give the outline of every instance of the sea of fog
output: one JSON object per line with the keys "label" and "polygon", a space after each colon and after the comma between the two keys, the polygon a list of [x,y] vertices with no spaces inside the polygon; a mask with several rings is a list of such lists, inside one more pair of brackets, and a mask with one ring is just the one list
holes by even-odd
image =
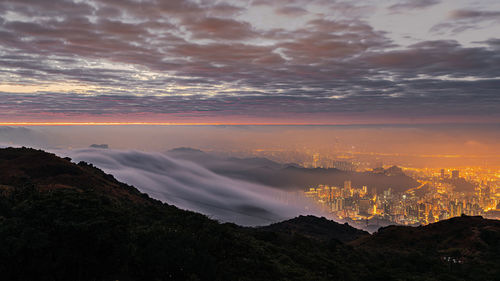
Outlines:
{"label": "sea of fog", "polygon": [[122,150],[87,148],[89,149],[65,150],[52,150],[51,152],[63,157],[70,157],[75,162],[84,161],[90,163],[112,175],[118,180],[134,186],[151,197],[176,206],[183,209],[199,212],[222,222],[231,222],[248,226],[265,225],[291,218],[303,214],[312,214],[320,215],[319,211],[309,208],[305,211],[306,202],[300,202],[300,198],[296,200],[286,202],[280,199],[283,192],[267,186],[231,178],[217,174],[194,162],[170,157],[163,153]]}

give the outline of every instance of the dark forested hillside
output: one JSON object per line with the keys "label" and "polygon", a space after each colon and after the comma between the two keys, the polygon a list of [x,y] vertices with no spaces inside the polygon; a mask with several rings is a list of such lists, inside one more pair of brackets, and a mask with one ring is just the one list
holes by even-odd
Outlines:
{"label": "dark forested hillside", "polygon": [[495,280],[500,277],[498,266],[500,231],[498,222],[475,217],[463,217],[420,228],[388,227],[371,236],[359,230],[324,219],[309,217],[302,217],[283,223],[261,228],[246,228],[231,224],[222,224],[197,213],[181,210],[173,206],[154,200],[87,163],[76,164],[43,151],[25,148],[0,149],[0,275],[2,280]]}

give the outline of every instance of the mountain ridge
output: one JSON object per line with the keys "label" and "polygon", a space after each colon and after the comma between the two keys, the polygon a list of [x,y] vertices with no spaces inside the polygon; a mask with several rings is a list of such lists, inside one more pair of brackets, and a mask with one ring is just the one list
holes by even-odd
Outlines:
{"label": "mountain ridge", "polygon": [[292,236],[296,234],[299,234],[305,237],[325,242],[334,239],[344,242],[350,242],[361,238],[370,234],[368,232],[352,227],[348,223],[340,224],[322,217],[318,217],[310,215],[305,216],[301,215],[301,216],[284,221],[271,224],[271,225],[256,228],[261,231],[278,232],[283,234]]}

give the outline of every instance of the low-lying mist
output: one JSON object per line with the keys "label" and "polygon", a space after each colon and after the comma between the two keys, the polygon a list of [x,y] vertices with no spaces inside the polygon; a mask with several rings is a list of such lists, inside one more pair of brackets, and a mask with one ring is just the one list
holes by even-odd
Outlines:
{"label": "low-lying mist", "polygon": [[[134,186],[154,198],[174,205],[180,208],[199,212],[223,222],[232,222],[242,225],[252,226],[268,224],[297,216],[305,213],[304,208],[305,204],[288,204],[278,199],[283,192],[267,186],[231,178],[217,174],[193,162],[174,158],[161,153],[89,148],[77,150],[59,150],[51,151],[58,155],[71,157],[74,162],[84,161],[92,164],[110,174],[121,181]],[[307,213],[312,213],[311,209]]]}
{"label": "low-lying mist", "polygon": [[381,162],[385,165],[401,165],[405,167],[449,168],[477,166],[500,167],[500,124],[437,124],[433,125],[311,126],[51,126],[29,127],[0,127],[0,143],[31,146],[47,149],[66,149],[85,148],[92,144],[105,144],[114,149],[153,151],[163,152],[178,147],[191,147],[232,157],[264,157],[282,163],[302,163],[316,154],[329,157],[350,157],[355,161],[377,163]]}

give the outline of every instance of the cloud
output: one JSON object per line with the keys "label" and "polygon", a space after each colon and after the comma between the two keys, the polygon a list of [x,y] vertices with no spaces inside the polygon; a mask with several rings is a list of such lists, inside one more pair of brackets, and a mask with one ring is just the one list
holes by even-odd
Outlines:
{"label": "cloud", "polygon": [[[406,79],[404,84],[393,81],[386,80],[384,76],[379,80],[370,80],[360,79],[355,82],[358,87],[356,91],[351,90],[351,81],[331,81],[328,85],[339,92],[315,90],[315,83],[304,83],[288,88],[286,95],[269,95],[235,90],[231,92],[222,92],[212,97],[196,96],[153,96],[79,95],[50,93],[40,94],[2,94],[0,105],[0,112],[7,112],[2,117],[14,121],[11,112],[15,112],[21,119],[32,116],[43,115],[44,119],[65,116],[66,120],[78,121],[82,116],[122,116],[121,120],[129,121],[146,116],[160,118],[166,114],[170,118],[185,118],[189,116],[201,118],[206,122],[218,117],[226,117],[235,122],[241,121],[240,117],[255,115],[265,118],[281,116],[293,122],[306,121],[309,114],[316,116],[322,113],[324,117],[341,116],[349,116],[365,114],[367,119],[377,116],[384,117],[379,113],[389,110],[386,114],[401,114],[413,118],[418,118],[423,114],[429,118],[444,116],[483,116],[483,118],[493,118],[499,114],[495,108],[499,101],[497,90],[500,80],[493,78],[497,73],[493,61],[485,64],[472,60],[467,64],[457,66],[451,57],[467,52],[460,52],[456,54],[437,51],[428,57],[430,53],[415,51],[390,53],[370,58],[370,64],[382,71],[386,70],[397,79]],[[469,68],[478,72],[489,71],[490,79],[476,80],[466,76]],[[450,62],[446,64],[433,61],[432,56],[450,56]],[[268,91],[279,91],[278,86],[270,86]],[[384,91],[374,90],[382,87]],[[311,90],[303,90],[308,86]]]}
{"label": "cloud", "polygon": [[500,50],[500,39],[492,39],[494,38],[481,42],[475,42],[477,43],[481,43],[485,44],[492,49],[498,51]]}
{"label": "cloud", "polygon": [[401,12],[410,11],[416,9],[422,9],[430,7],[438,4],[441,3],[441,0],[405,0],[390,6],[389,9],[390,10],[394,12]]}
{"label": "cloud", "polygon": [[92,144],[88,147],[92,148],[103,149],[109,149],[109,145],[107,144]]}
{"label": "cloud", "polygon": [[457,9],[459,10],[454,10],[449,13],[448,19],[432,27],[430,31],[436,33],[440,33],[449,32],[455,34],[462,32],[469,29],[479,29],[481,25],[485,22],[493,22],[494,25],[500,23],[500,11],[486,11],[466,9]]}
{"label": "cloud", "polygon": [[[474,114],[470,108],[481,109],[484,99],[473,99],[475,95],[493,100],[492,91],[482,80],[498,78],[498,54],[491,46],[467,47],[456,41],[424,41],[408,46],[401,46],[386,32],[374,28],[366,18],[375,9],[364,2],[355,4],[339,1],[305,1],[301,0],[253,1],[251,5],[243,1],[131,1],[52,1],[48,3],[24,0],[16,1],[0,1],[0,90],[2,94],[0,115],[4,121],[13,115],[20,119],[69,118],[113,118],[116,114],[161,115],[168,122],[171,115],[193,115],[217,118],[234,115],[256,118],[281,118],[289,113],[316,115],[316,120],[334,122],[340,113],[349,112],[363,119],[366,114],[390,115],[399,120],[408,118],[400,106],[409,101],[413,106],[410,115],[432,108],[446,116],[460,110]],[[479,20],[493,21],[497,12],[457,9],[445,24],[466,23]],[[431,89],[452,94],[459,92],[464,102],[457,101],[456,109],[441,109],[441,105],[434,104]],[[438,4],[435,0],[397,2],[391,9],[421,9]],[[456,88],[462,84],[436,78],[443,76],[454,78],[469,77],[467,90],[476,86],[478,93]],[[432,82],[432,87],[415,90],[421,75]],[[481,118],[484,110],[474,113]]]}
{"label": "cloud", "polygon": [[285,6],[283,7],[278,8],[275,10],[277,14],[279,14],[289,16],[299,16],[304,15],[308,13],[307,10],[301,7],[293,6]]}
{"label": "cloud", "polygon": [[470,19],[481,20],[499,20],[500,15],[500,11],[488,11],[468,10],[456,10],[451,12],[450,18],[456,20]]}
{"label": "cloud", "polygon": [[185,28],[190,32],[192,37],[198,39],[206,39],[217,40],[221,39],[232,40],[237,40],[246,39],[258,36],[257,32],[254,31],[251,24],[231,19],[218,18],[212,17],[205,18],[186,18],[182,23]]}
{"label": "cloud", "polygon": [[89,162],[115,176],[118,180],[132,185],[154,198],[185,209],[196,211],[225,222],[233,222],[243,225],[263,225],[294,217],[304,212],[302,207],[287,204],[277,199],[282,194],[275,189],[246,181],[233,179],[216,174],[192,162],[173,158],[160,153],[148,153],[144,152],[94,149],[82,149],[70,151],[54,151],[57,155],[68,156],[77,162],[82,161]]}
{"label": "cloud", "polygon": [[51,136],[48,135],[42,131],[38,130],[21,127],[14,127],[0,126],[0,146],[13,146],[11,145],[20,146],[48,147],[50,147],[52,140]]}
{"label": "cloud", "polygon": [[[410,46],[406,49],[387,52],[378,54],[374,54],[368,57],[367,61],[372,63],[371,68],[376,68],[380,67],[387,71],[391,71],[404,77],[411,78],[420,75],[425,75],[430,78],[446,75],[452,77],[475,77],[477,82],[481,78],[488,78],[495,79],[500,77],[500,71],[496,66],[500,61],[500,55],[493,50],[481,47],[473,48],[463,48],[457,41],[451,40],[438,40],[421,42]],[[447,82],[443,82],[443,86],[446,86]],[[471,78],[471,83],[475,80]]]}

